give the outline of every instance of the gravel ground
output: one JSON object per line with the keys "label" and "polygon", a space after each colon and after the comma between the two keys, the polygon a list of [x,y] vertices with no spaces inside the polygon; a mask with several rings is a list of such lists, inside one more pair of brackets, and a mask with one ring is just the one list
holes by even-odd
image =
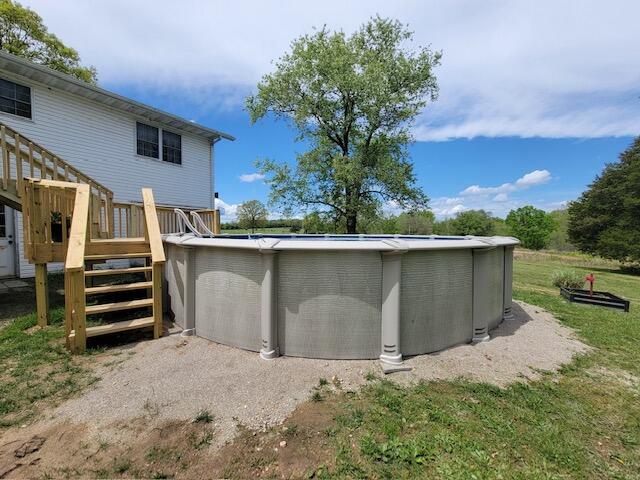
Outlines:
{"label": "gravel ground", "polygon": [[[208,409],[215,417],[218,443],[234,437],[238,422],[254,428],[281,422],[301,402],[309,398],[312,387],[318,384],[319,377],[339,378],[344,389],[353,389],[364,383],[367,371],[382,375],[378,361],[332,361],[282,357],[269,361],[260,360],[258,354],[216,344],[201,338],[172,335],[158,340],[139,343],[122,349],[136,353],[116,367],[112,366],[99,373],[102,378],[95,388],[59,407],[45,423],[70,421],[88,424],[91,433],[112,440],[125,433],[122,424],[144,417],[151,422],[192,419],[200,409]],[[477,345],[461,345],[438,353],[410,358],[405,362],[414,369],[410,372],[399,372],[386,377],[407,384],[420,379],[448,379],[462,376],[503,386],[522,378],[536,378],[538,370],[556,370],[561,364],[569,362],[574,354],[585,351],[587,347],[576,339],[570,329],[562,326],[548,313],[537,307],[522,304],[514,306],[515,320],[505,322],[491,333],[491,340]]]}

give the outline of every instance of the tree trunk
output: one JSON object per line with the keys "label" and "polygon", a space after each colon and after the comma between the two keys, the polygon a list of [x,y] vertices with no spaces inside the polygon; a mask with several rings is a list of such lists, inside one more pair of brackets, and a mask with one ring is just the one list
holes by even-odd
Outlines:
{"label": "tree trunk", "polygon": [[347,186],[345,190],[346,201],[345,202],[346,232],[348,234],[353,234],[357,233],[357,208],[358,207],[354,208],[354,200],[353,196],[356,189],[352,186]]}
{"label": "tree trunk", "polygon": [[348,212],[346,216],[346,233],[349,234],[356,234],[357,232],[357,215],[356,213]]}

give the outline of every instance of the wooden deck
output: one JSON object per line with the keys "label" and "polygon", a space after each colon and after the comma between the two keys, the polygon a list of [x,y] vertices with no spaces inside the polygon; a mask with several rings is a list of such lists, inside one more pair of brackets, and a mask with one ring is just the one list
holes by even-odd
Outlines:
{"label": "wooden deck", "polygon": [[[141,203],[115,203],[113,191],[79,171],[64,160],[0,122],[0,202],[23,212],[23,244],[26,258],[36,266],[36,301],[38,313],[38,324],[43,327],[48,324],[47,262],[65,262],[65,329],[68,347],[77,352],[85,350],[87,337],[140,328],[153,327],[155,339],[162,334],[162,276],[165,257],[161,234],[178,232],[178,221],[173,206],[157,206],[151,189],[141,188]],[[87,316],[134,309],[148,309],[151,316],[140,319],[122,321],[104,325],[87,327]],[[101,298],[110,293],[145,292],[146,298],[122,301],[103,301],[93,305],[87,305],[86,296]],[[94,265],[113,260],[126,260],[141,259],[146,266],[109,269],[93,269]],[[143,279],[114,285],[92,286],[92,278],[110,276],[128,278],[132,275],[143,275]],[[219,210],[197,210],[210,230],[220,233]]]}

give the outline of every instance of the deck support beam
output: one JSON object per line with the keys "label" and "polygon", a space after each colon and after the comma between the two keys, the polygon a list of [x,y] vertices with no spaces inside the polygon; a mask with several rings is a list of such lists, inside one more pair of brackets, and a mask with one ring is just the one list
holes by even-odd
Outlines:
{"label": "deck support beam", "polygon": [[35,280],[36,294],[37,318],[37,322],[40,327],[44,327],[47,326],[49,317],[49,301],[48,288],[47,265],[46,263],[37,263],[35,266],[36,282]]}
{"label": "deck support beam", "polygon": [[261,251],[263,266],[263,277],[261,289],[261,325],[262,347],[260,351],[260,357],[266,360],[270,360],[279,356],[279,351],[277,339],[277,316],[275,310],[276,303],[275,300],[275,258],[277,251],[266,249]]}

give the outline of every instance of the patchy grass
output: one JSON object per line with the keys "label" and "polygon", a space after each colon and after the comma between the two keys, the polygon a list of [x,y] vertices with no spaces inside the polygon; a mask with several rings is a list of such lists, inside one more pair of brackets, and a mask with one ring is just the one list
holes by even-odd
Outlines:
{"label": "patchy grass", "polygon": [[214,418],[214,416],[207,410],[205,409],[198,412],[194,419],[194,423],[209,423],[213,422]]}
{"label": "patchy grass", "polygon": [[20,316],[0,329],[0,427],[6,427],[24,422],[30,419],[44,407],[55,404],[78,393],[84,388],[97,380],[87,365],[86,358],[92,351],[83,356],[73,356],[66,349],[64,343],[64,331],[62,325],[64,311],[61,307],[50,311],[52,325],[44,329],[36,327],[37,322],[35,313]]}

